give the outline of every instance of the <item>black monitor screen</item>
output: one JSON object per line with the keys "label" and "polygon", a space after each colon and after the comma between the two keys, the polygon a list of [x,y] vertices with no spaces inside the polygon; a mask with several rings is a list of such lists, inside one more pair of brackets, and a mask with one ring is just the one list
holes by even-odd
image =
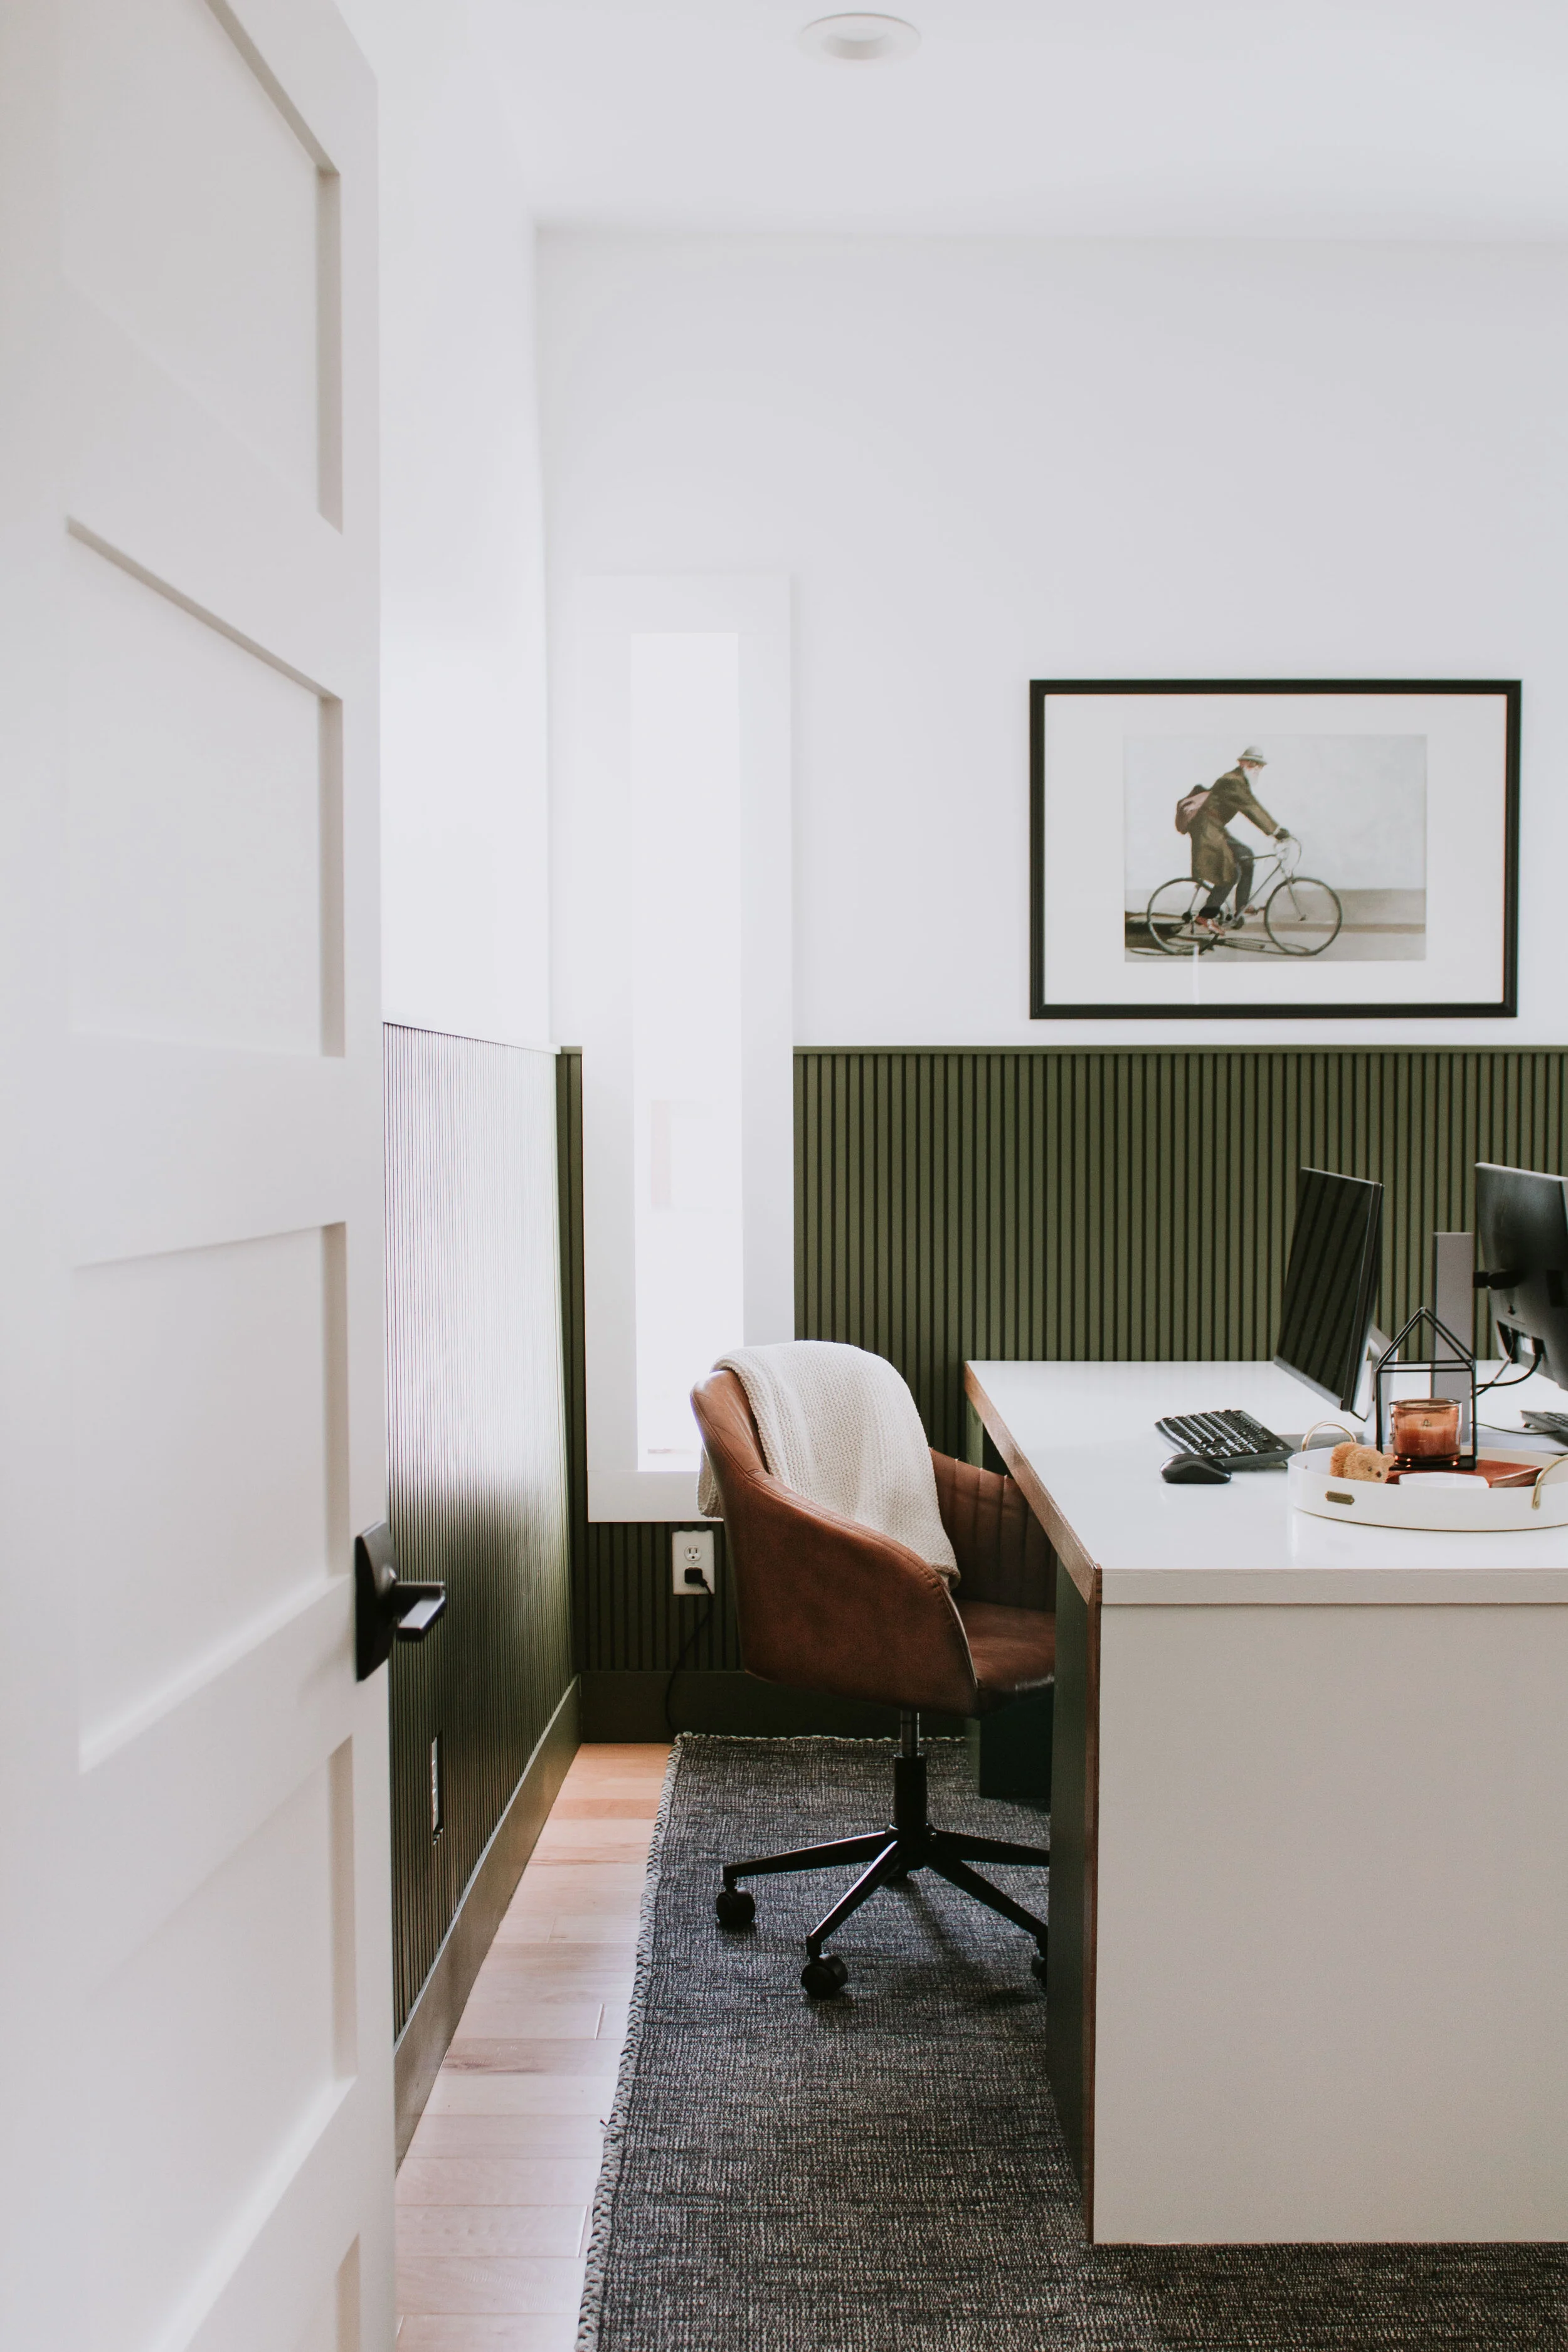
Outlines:
{"label": "black monitor screen", "polygon": [[1343,1409],[1353,1410],[1376,1297],[1381,1255],[1382,1185],[1305,1167],[1300,1171],[1296,1219],[1286,1275],[1279,1330],[1274,1362]]}
{"label": "black monitor screen", "polygon": [[1484,1275],[1506,1353],[1523,1360],[1539,1351],[1552,1381],[1568,1387],[1568,1211],[1563,1177],[1479,1162],[1475,1171],[1478,1270]]}

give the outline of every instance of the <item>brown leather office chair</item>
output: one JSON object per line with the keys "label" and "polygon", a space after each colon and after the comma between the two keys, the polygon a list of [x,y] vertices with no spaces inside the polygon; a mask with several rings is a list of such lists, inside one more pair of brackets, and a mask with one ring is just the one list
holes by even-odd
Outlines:
{"label": "brown leather office chair", "polygon": [[715,1906],[721,1925],[739,1929],[754,1919],[754,1898],[737,1884],[743,1877],[864,1863],[863,1874],[808,1935],[802,1984],[816,1999],[838,1992],[848,1971],[823,1945],[879,1886],[926,1867],[1035,1937],[1034,1974],[1044,1980],[1047,1926],[969,1867],[972,1862],[1046,1866],[1048,1851],[936,1829],[930,1822],[918,1711],[931,1708],[970,1717],[1052,1681],[1055,1663],[1054,1558],[1014,1480],[932,1452],[940,1510],[962,1571],[957,1589],[908,1548],[811,1503],[770,1475],[742,1384],[731,1370],[715,1370],[693,1391],[692,1405],[721,1496],[744,1664],[762,1679],[895,1706],[901,1712],[901,1752],[895,1758],[892,1824],[862,1836],[726,1865]]}

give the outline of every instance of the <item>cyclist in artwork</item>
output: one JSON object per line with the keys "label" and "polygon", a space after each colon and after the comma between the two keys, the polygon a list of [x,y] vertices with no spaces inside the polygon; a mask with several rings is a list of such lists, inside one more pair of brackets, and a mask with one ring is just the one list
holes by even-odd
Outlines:
{"label": "cyclist in artwork", "polygon": [[[1299,872],[1300,844],[1255,796],[1254,780],[1268,762],[1259,746],[1249,743],[1215,783],[1188,791],[1175,803],[1175,830],[1190,840],[1190,873],[1161,884],[1149,897],[1137,935],[1128,935],[1131,952],[1194,957],[1220,950],[1230,957],[1255,955],[1317,956],[1327,952],[1341,931],[1344,914],[1338,893],[1327,884]],[[1239,817],[1268,844],[1256,851],[1226,828]]]}
{"label": "cyclist in artwork", "polygon": [[1237,815],[1245,818],[1261,833],[1281,842],[1292,837],[1260,803],[1253,791],[1254,780],[1267,762],[1259,747],[1250,744],[1240,752],[1234,766],[1205,791],[1186,796],[1180,810],[1192,812],[1184,828],[1178,812],[1178,826],[1190,834],[1192,879],[1207,887],[1208,895],[1194,921],[1195,930],[1215,937],[1226,927],[1226,904],[1235,891],[1234,924],[1259,911],[1250,904],[1255,861],[1250,850],[1226,828]]}

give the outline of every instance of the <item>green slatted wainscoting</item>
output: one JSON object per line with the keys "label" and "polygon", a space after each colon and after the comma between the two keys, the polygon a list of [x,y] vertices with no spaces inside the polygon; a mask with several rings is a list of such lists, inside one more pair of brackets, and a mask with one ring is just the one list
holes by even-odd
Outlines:
{"label": "green slatted wainscoting", "polygon": [[713,1607],[676,1598],[670,1585],[672,1523],[590,1523],[587,1514],[584,1333],[581,1053],[571,1050],[558,1056],[558,1152],[575,1659],[580,1676],[582,1736],[589,1739],[652,1739],[666,1737],[668,1728],[775,1734],[819,1731],[850,1736],[888,1734],[896,1721],[889,1710],[791,1692],[753,1681],[742,1673],[722,1528],[716,1529],[716,1599]]}
{"label": "green slatted wainscoting", "polygon": [[495,1928],[576,1748],[557,1235],[556,1081],[551,1055],[392,1025],[384,1033],[386,1124],[389,1517],[403,1573],[447,1584],[448,1611],[423,1644],[394,1644],[389,1695],[398,2151],[405,2149]]}
{"label": "green slatted wainscoting", "polygon": [[[1383,1181],[1386,1188],[1381,1321],[1391,1328],[1425,1297],[1431,1232],[1468,1227],[1478,1158],[1558,1171],[1568,1162],[1568,1052],[1563,1051],[1236,1048],[802,1051],[795,1055],[796,1333],[852,1342],[886,1355],[909,1379],[934,1445],[963,1455],[969,1442],[961,1372],[965,1358],[1246,1359],[1271,1355],[1298,1169],[1304,1162]],[[636,1674],[648,1689],[672,1666],[690,1621],[669,1591],[668,1528],[588,1525],[582,1464],[580,1060],[563,1055],[560,1063],[563,1207],[572,1469],[574,1634],[586,1709],[595,1677]],[[721,1606],[676,1687],[677,1721],[706,1721],[703,1676],[731,1674],[739,1663],[732,1617]]]}
{"label": "green slatted wainscoting", "polygon": [[796,1329],[884,1353],[909,1379],[935,1445],[962,1454],[966,1437],[961,1370],[965,1358],[1074,1360],[1247,1359],[1270,1356],[1300,1164],[1379,1180],[1386,1186],[1381,1321],[1390,1328],[1424,1300],[1431,1232],[1469,1226],[1478,1158],[1560,1171],[1567,1146],[1564,1052],[1240,1049],[803,1053],[796,1055]]}

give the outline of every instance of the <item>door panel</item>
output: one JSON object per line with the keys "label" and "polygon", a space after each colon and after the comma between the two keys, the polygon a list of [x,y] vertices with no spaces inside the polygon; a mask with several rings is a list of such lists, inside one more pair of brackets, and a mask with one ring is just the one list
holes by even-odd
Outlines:
{"label": "door panel", "polygon": [[82,1737],[89,1747],[114,1738],[119,1723],[158,1707],[165,1691],[268,1624],[282,1604],[317,1591],[343,1556],[349,1531],[330,1499],[341,1488],[344,1380],[339,1235],[316,1230],[90,1266],[76,1275],[74,1433],[79,1464],[73,1486],[82,1633]]}
{"label": "door panel", "polygon": [[63,96],[63,252],[69,279],[226,426],[248,440],[294,488],[315,499],[319,470],[318,279],[322,200],[318,163],[267,84],[263,52],[247,57],[240,23],[198,0],[141,0],[122,7],[84,5]]}
{"label": "door panel", "polygon": [[78,1029],[231,1046],[319,1054],[323,1045],[323,730],[321,699],[296,679],[79,541],[69,550],[71,665],[68,793],[71,833],[73,1021]]}
{"label": "door panel", "polygon": [[[326,1756],[343,1725],[336,1692],[343,1669],[344,1596],[336,1579],[246,1627],[229,1650],[202,1659],[185,1679],[165,1686],[146,1711],[121,1719],[103,1738],[81,1743],[82,1854],[97,1916],[93,1948],[105,1973],[114,1968],[270,1816],[303,1756]],[[144,1832],[149,1821],[159,1824],[155,1843]],[[279,1686],[291,1695],[286,1706],[279,1706]]]}
{"label": "door panel", "polygon": [[15,0],[0,15],[0,987],[6,1124],[0,1133],[0,1452],[8,1543],[0,1566],[0,1861],[12,1930],[0,1942],[0,1996],[25,2047],[0,2124],[0,2340],[76,2352],[384,2352],[391,2343],[392,2124],[384,1679],[353,1681],[351,1532],[384,1511],[379,983],[377,929],[374,101],[371,76],[325,0]]}
{"label": "door panel", "polygon": [[343,2094],[338,2068],[333,1896],[336,1872],[330,1759],[289,1797],[104,1983],[94,2000],[89,2041],[101,2126],[95,2144],[100,2228],[94,2251],[101,2305],[130,2342],[155,2341],[161,2322],[187,2284],[192,2244],[216,2243],[235,2225],[262,2168],[314,2139]]}

